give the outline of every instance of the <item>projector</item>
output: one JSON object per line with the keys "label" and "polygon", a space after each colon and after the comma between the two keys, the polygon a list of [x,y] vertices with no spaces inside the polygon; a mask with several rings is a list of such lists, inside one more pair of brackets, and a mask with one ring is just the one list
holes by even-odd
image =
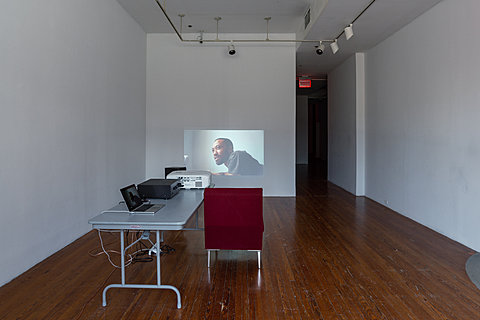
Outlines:
{"label": "projector", "polygon": [[176,195],[179,191],[181,187],[181,182],[177,179],[150,179],[146,181],[141,183],[137,187],[139,193],[147,198],[158,199],[169,199]]}
{"label": "projector", "polygon": [[174,171],[168,174],[167,177],[169,179],[180,179],[182,185],[181,189],[201,189],[209,187],[211,183],[211,174],[209,171],[193,170],[182,170],[178,171]]}

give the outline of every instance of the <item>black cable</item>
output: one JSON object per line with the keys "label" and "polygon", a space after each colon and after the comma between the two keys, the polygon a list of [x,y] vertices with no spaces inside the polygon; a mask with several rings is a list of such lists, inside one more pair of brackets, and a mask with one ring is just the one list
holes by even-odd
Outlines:
{"label": "black cable", "polygon": [[175,252],[175,248],[172,247],[168,245],[164,244],[165,245],[160,246],[161,254],[168,254],[170,253]]}
{"label": "black cable", "polygon": [[139,251],[141,252],[137,252],[133,258],[133,262],[149,262],[153,261],[153,257],[149,256],[145,257],[140,257],[143,256],[144,256],[148,253],[145,251]]}
{"label": "black cable", "polygon": [[[136,253],[133,258],[133,262],[149,262],[153,261],[153,258],[149,256],[145,257],[141,257],[146,255],[149,248],[144,242],[140,240],[140,241],[137,242],[136,247]],[[142,231],[137,231],[136,235],[136,239],[138,239],[143,236],[144,232]],[[146,250],[143,249],[148,249]]]}
{"label": "black cable", "polygon": [[[142,250],[145,249],[149,249],[149,247],[142,241],[138,241],[136,245],[136,249],[137,253],[132,257],[132,263],[139,262],[149,262],[153,261],[153,257],[149,256],[150,257],[141,257],[146,255],[147,254],[147,250]],[[170,254],[171,253],[175,252],[175,248],[172,247],[168,245],[165,244],[160,246],[160,255]],[[143,235],[143,231],[137,231],[135,235],[137,239]],[[128,246],[129,230],[127,230],[126,233],[126,246]]]}

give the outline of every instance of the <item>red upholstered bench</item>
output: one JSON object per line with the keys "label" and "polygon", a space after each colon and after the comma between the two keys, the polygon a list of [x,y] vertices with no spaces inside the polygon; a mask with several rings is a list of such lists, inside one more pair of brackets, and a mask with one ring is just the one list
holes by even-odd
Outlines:
{"label": "red upholstered bench", "polygon": [[213,250],[244,250],[257,251],[258,261],[258,266],[260,269],[260,255],[262,248],[264,226],[263,221],[263,188],[206,188],[204,194],[204,213],[205,235],[205,247],[208,253],[208,267],[210,267],[210,252]]}

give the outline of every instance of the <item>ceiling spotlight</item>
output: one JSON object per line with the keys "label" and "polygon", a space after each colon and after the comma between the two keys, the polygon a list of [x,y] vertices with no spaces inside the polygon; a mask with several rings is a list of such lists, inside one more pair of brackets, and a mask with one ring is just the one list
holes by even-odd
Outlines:
{"label": "ceiling spotlight", "polygon": [[348,40],[354,35],[353,30],[353,25],[351,24],[345,28],[344,31],[346,39]]}
{"label": "ceiling spotlight", "polygon": [[322,41],[319,41],[318,45],[314,47],[316,48],[316,54],[321,55],[324,53],[325,47],[322,43]]}
{"label": "ceiling spotlight", "polygon": [[330,44],[331,49],[333,54],[336,54],[338,52],[339,48],[337,41],[337,39],[335,39],[335,41]]}
{"label": "ceiling spotlight", "polygon": [[228,54],[233,56],[234,55],[236,54],[236,50],[235,47],[233,43],[233,41],[231,42],[230,43],[228,47]]}

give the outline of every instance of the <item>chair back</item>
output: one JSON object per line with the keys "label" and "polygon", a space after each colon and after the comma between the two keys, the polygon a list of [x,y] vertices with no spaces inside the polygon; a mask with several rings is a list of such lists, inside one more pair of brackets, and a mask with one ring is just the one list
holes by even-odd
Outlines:
{"label": "chair back", "polygon": [[262,244],[264,227],[263,220],[263,188],[206,188],[204,194],[204,213],[205,235],[205,243],[206,249],[254,250],[261,250]]}

